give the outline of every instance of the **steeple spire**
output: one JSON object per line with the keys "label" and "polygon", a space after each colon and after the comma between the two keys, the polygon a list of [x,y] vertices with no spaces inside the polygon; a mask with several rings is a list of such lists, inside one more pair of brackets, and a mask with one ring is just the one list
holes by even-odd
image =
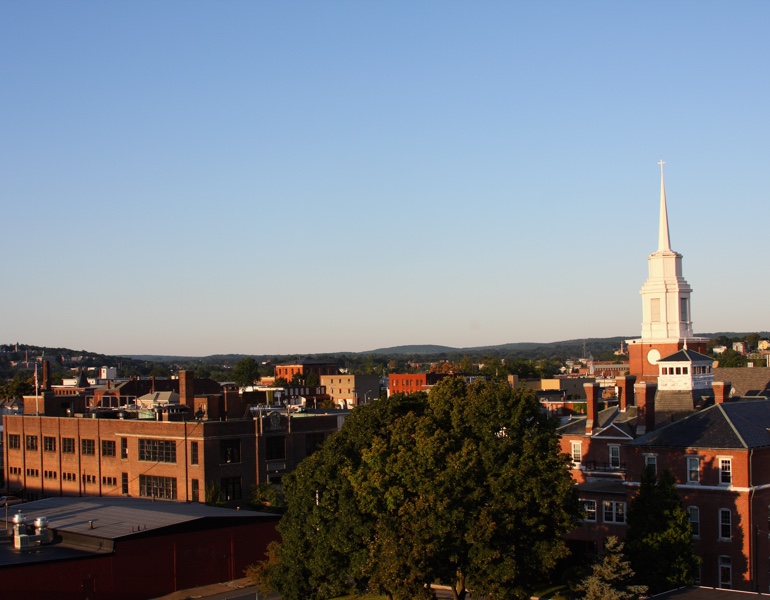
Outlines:
{"label": "steeple spire", "polygon": [[662,159],[658,164],[660,165],[661,175],[660,209],[659,236],[658,252],[665,251],[671,251],[670,242],[665,191],[663,166],[665,163]]}

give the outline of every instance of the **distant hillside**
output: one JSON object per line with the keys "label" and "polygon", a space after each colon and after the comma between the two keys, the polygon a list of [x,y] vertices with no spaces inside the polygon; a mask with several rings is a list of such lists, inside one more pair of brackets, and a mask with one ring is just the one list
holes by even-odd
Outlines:
{"label": "distant hillside", "polygon": [[[120,355],[112,357],[82,350],[73,350],[62,348],[49,348],[19,344],[19,358],[26,349],[33,355],[61,356],[65,355],[86,357],[82,364],[99,366],[110,363],[109,358],[126,360],[138,363],[157,363],[179,365],[232,365],[247,355],[261,361],[283,362],[297,359],[302,356],[335,359],[345,356],[357,361],[369,356],[379,360],[389,357],[406,360],[417,357],[423,360],[442,359],[457,359],[464,356],[474,358],[488,356],[522,358],[536,360],[542,358],[575,358],[579,357],[609,355],[620,348],[621,342],[638,336],[615,336],[607,338],[587,338],[550,342],[522,342],[497,345],[460,348],[428,344],[398,346],[359,352],[343,352],[297,355],[274,355],[220,354],[204,356],[152,355]],[[748,332],[697,333],[700,337],[715,338],[722,336],[729,339],[742,339]],[[15,353],[11,344],[0,346],[8,356]],[[757,332],[762,339],[770,339],[770,331]]]}

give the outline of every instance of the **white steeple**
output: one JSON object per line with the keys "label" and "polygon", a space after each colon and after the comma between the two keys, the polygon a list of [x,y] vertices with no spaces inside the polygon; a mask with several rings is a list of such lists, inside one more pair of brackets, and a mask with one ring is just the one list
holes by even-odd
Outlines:
{"label": "white steeple", "polygon": [[663,163],[662,159],[659,163],[661,170],[661,181],[658,250],[648,257],[649,276],[641,291],[643,306],[642,341],[675,342],[694,337],[690,312],[690,302],[691,288],[682,275],[682,255],[671,250],[663,170]]}
{"label": "white steeple", "polygon": [[663,166],[665,163],[662,159],[658,164],[660,165],[661,179],[660,204],[659,231],[659,235],[658,252],[662,251],[671,250],[670,245],[670,241],[667,210],[665,190]]}

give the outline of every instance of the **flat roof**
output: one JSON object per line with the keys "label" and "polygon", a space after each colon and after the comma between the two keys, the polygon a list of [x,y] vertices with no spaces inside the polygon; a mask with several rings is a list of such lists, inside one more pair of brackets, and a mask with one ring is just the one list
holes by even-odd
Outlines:
{"label": "flat roof", "polygon": [[[135,498],[113,497],[55,497],[16,505],[8,508],[8,529],[4,535],[0,532],[0,567],[35,562],[76,558],[113,552],[115,540],[198,520],[276,520],[278,515],[247,510],[238,510],[207,506],[201,503],[188,503]],[[55,539],[53,543],[35,546],[22,550],[14,549],[12,531],[12,518],[20,509],[27,518],[27,524],[32,525],[37,517],[45,517]],[[0,513],[0,524],[4,521],[5,514]]]}

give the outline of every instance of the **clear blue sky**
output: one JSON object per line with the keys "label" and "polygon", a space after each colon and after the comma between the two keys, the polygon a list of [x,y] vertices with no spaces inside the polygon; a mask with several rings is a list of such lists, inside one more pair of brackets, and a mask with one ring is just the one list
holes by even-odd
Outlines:
{"label": "clear blue sky", "polygon": [[641,334],[641,287],[647,276],[647,255],[656,250],[660,160],[665,159],[672,248],[684,255],[684,275],[693,288],[692,309],[696,333],[768,329],[766,243],[770,165],[770,2],[452,2],[65,1],[0,0],[0,230],[4,255],[0,265],[0,340],[113,353],[188,354],[362,351],[400,344],[480,345]]}

